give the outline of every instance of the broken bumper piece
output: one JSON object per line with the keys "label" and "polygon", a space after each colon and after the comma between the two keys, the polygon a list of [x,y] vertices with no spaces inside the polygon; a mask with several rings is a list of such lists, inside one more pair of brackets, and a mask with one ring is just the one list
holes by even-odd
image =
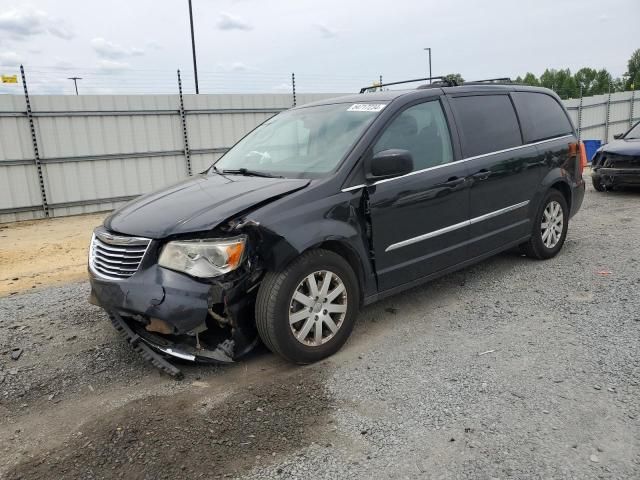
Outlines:
{"label": "broken bumper piece", "polygon": [[122,318],[117,314],[110,314],[109,316],[112,323],[115,328],[127,341],[132,347],[136,351],[146,360],[162,371],[177,379],[183,379],[183,373],[177,368],[152,350],[147,344],[143,342],[141,337],[135,333]]}

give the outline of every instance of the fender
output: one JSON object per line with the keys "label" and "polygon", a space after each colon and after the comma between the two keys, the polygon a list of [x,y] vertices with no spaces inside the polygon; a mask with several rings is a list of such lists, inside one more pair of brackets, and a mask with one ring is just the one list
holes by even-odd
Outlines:
{"label": "fender", "polygon": [[560,184],[564,186],[560,188],[563,194],[569,193],[569,197],[567,199],[570,209],[572,209],[572,203],[571,192],[576,185],[575,181],[573,180],[571,172],[561,167],[555,167],[548,171],[541,181],[530,204],[529,211],[530,218],[533,218],[537,213],[544,196],[552,186]]}
{"label": "fender", "polygon": [[361,194],[339,193],[326,198],[319,198],[315,201],[305,204],[293,206],[295,198],[286,197],[252,213],[248,218],[257,225],[257,231],[260,237],[257,253],[261,259],[265,270],[270,271],[278,271],[283,269],[298,256],[309,249],[322,247],[336,250],[350,262],[360,280],[362,292],[365,296],[375,292],[377,286],[368,247],[364,213],[360,204]]}

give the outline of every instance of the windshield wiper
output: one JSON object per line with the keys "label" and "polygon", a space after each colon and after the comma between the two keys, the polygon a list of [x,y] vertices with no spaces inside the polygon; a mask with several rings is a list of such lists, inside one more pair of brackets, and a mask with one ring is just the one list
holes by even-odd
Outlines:
{"label": "windshield wiper", "polygon": [[285,178],[281,176],[274,175],[264,172],[246,169],[247,168],[241,168],[237,169],[228,169],[222,170],[221,174],[239,174],[245,176],[252,176],[270,178]]}

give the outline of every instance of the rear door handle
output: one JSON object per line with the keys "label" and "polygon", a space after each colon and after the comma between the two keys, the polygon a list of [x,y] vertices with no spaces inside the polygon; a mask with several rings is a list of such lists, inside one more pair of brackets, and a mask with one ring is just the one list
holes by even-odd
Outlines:
{"label": "rear door handle", "polygon": [[491,171],[484,169],[483,169],[472,175],[471,176],[472,179],[477,181],[484,180],[488,179],[491,174]]}
{"label": "rear door handle", "polygon": [[443,183],[442,186],[454,188],[453,187],[460,185],[466,181],[466,180],[467,179],[454,176],[455,177],[451,177],[446,181],[448,182]]}

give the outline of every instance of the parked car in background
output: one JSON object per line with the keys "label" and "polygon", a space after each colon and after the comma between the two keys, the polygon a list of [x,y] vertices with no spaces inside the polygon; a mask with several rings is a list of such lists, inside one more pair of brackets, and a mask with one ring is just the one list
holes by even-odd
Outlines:
{"label": "parked car in background", "polygon": [[640,186],[640,121],[623,134],[615,135],[615,140],[598,149],[592,161],[592,182],[595,190],[602,191],[620,186]]}
{"label": "parked car in background", "polygon": [[311,363],[335,353],[349,337],[361,307],[519,245],[531,258],[552,259],[564,245],[570,218],[580,209],[584,194],[583,170],[586,156],[559,96],[547,89],[510,85],[466,84],[356,95],[304,105],[279,114],[252,131],[206,171],[166,189],[143,196],[113,213],[94,234],[88,259],[93,302],[105,308],[116,328],[157,365],[160,361],[150,350],[186,360],[229,362],[241,357],[256,344],[256,333],[268,348],[294,363]]}

